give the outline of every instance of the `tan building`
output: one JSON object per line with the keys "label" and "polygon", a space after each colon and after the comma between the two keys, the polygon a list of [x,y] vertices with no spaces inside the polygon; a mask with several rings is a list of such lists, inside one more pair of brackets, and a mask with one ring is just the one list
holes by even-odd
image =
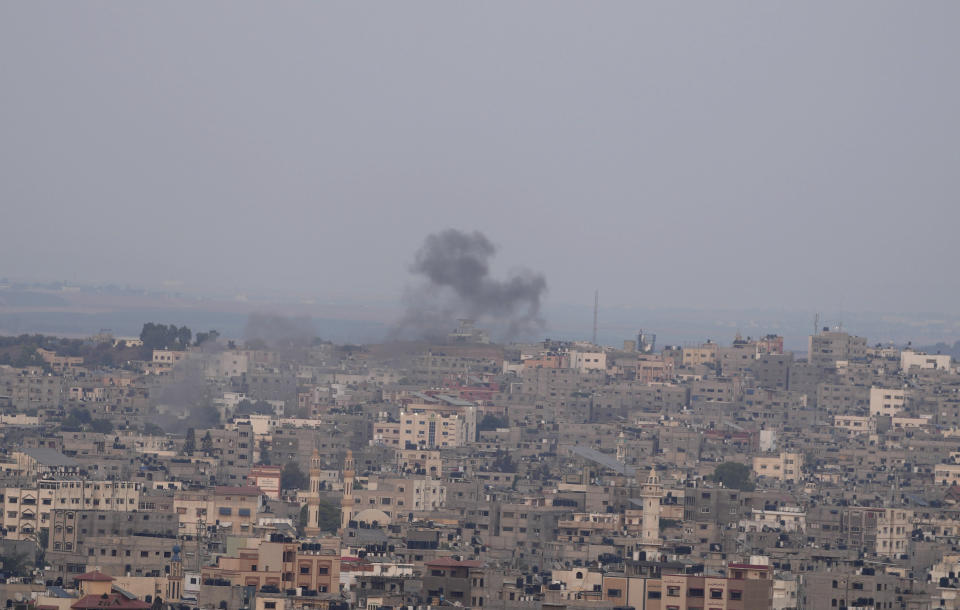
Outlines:
{"label": "tan building", "polygon": [[672,358],[662,358],[658,356],[646,355],[642,355],[638,358],[636,375],[636,379],[642,383],[663,382],[672,380],[674,377],[674,362]]}
{"label": "tan building", "polygon": [[297,542],[270,542],[259,540],[254,542],[256,546],[239,550],[235,556],[219,556],[216,565],[202,568],[202,581],[228,581],[234,586],[252,586],[259,589],[270,584],[283,590],[301,587],[305,590],[320,593],[334,593],[339,591],[340,567],[339,546],[333,547],[325,543]]}
{"label": "tan building", "polygon": [[174,496],[174,509],[178,516],[180,532],[187,539],[193,539],[199,523],[204,527],[217,526],[220,530],[230,534],[252,534],[252,527],[263,507],[263,492],[257,487],[247,486],[245,487],[220,487],[199,491],[177,491]]}
{"label": "tan building", "polygon": [[257,466],[251,469],[247,479],[250,484],[260,489],[268,498],[276,500],[280,499],[280,486],[282,470],[280,466]]}
{"label": "tan building", "polygon": [[699,575],[671,574],[656,578],[633,577],[621,575],[604,575],[601,588],[603,601],[614,603],[618,606],[631,607],[647,610],[753,610],[771,607],[773,595],[773,576],[771,567],[763,565],[729,564],[726,577],[710,577]]}
{"label": "tan building", "polygon": [[373,443],[396,448],[400,448],[401,436],[401,426],[400,422],[379,421],[374,423],[373,438]]}
{"label": "tan building", "polygon": [[141,496],[141,484],[136,482],[67,480],[57,481],[42,480],[35,484],[19,487],[9,486],[0,490],[0,506],[2,510],[0,521],[8,539],[33,539],[40,530],[50,528],[52,510],[56,508],[73,508],[79,510],[97,510],[130,512],[138,510]]}
{"label": "tan building", "polygon": [[906,372],[913,368],[939,370],[949,370],[951,363],[951,355],[931,355],[920,352],[915,352],[911,350],[905,350],[900,353],[900,359],[901,369]]}
{"label": "tan building", "polygon": [[810,363],[819,366],[834,366],[839,361],[861,360],[866,357],[866,338],[853,336],[841,331],[831,331],[825,328],[821,333],[809,336],[808,357]]}
{"label": "tan building", "polygon": [[791,482],[798,482],[802,479],[803,454],[797,453],[780,453],[779,455],[765,456],[757,456],[753,458],[753,475]]}
{"label": "tan building", "polygon": [[408,477],[372,478],[367,480],[365,488],[352,487],[351,492],[352,504],[347,500],[346,489],[347,472],[344,476],[345,495],[342,512],[345,525],[352,521],[370,524],[375,520],[381,526],[400,520],[405,521],[410,513],[421,513],[438,509],[444,506],[446,498],[446,490],[440,481],[425,477]]}
{"label": "tan building", "polygon": [[410,473],[425,474],[438,479],[442,475],[443,467],[443,462],[440,451],[430,450],[401,449],[397,451],[397,465],[399,472],[406,473]]}
{"label": "tan building", "polygon": [[889,416],[891,417],[900,413],[905,409],[907,400],[907,392],[903,389],[891,389],[872,387],[870,389],[870,416]]}
{"label": "tan building", "polygon": [[886,508],[877,523],[876,554],[885,556],[897,557],[908,552],[909,544],[913,528],[914,515],[912,511],[899,509]]}
{"label": "tan building", "polygon": [[691,367],[703,365],[715,365],[717,362],[719,346],[713,342],[709,342],[696,347],[686,347],[682,348],[682,363],[684,367]]}
{"label": "tan building", "polygon": [[577,351],[571,351],[568,356],[569,358],[569,368],[577,370],[581,372],[594,371],[605,371],[607,368],[607,356],[605,352],[601,351],[593,351],[589,352]]}
{"label": "tan building", "polygon": [[934,468],[934,483],[938,485],[950,486],[960,484],[960,464],[937,464]]}
{"label": "tan building", "polygon": [[53,351],[37,347],[36,351],[43,361],[50,365],[54,372],[61,373],[69,369],[82,366],[84,361],[82,357],[60,356]]}
{"label": "tan building", "polygon": [[834,416],[834,427],[845,432],[849,436],[864,434],[876,434],[876,422],[875,418],[866,416]]}
{"label": "tan building", "polygon": [[172,366],[187,357],[187,352],[183,351],[159,349],[154,349],[152,355],[152,362],[157,364],[168,365]]}
{"label": "tan building", "polygon": [[461,447],[475,441],[477,432],[476,406],[458,406],[421,404],[410,404],[399,415],[399,442],[396,446],[403,448],[437,449],[442,448]]}

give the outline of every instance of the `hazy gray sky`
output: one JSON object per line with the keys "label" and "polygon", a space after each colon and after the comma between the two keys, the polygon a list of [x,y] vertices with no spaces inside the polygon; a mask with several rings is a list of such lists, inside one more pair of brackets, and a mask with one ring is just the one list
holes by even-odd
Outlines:
{"label": "hazy gray sky", "polygon": [[519,265],[546,273],[552,302],[590,303],[596,286],[608,303],[726,307],[758,306],[950,312],[960,293],[955,270],[960,184],[960,3],[954,2],[603,2],[175,3],[6,1],[0,12],[0,275],[153,284],[177,279],[191,290],[394,298],[409,281],[408,266],[426,234],[449,227],[483,231],[498,247],[498,273]]}

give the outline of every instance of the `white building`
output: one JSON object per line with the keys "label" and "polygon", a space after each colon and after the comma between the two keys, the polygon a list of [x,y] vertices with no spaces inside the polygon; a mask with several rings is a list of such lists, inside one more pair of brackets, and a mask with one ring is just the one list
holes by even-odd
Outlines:
{"label": "white building", "polygon": [[870,392],[870,416],[893,416],[898,414],[905,409],[907,395],[905,389],[891,389],[871,387]]}
{"label": "white building", "polygon": [[607,360],[606,353],[601,351],[597,352],[591,352],[571,351],[569,354],[569,368],[576,369],[582,372],[599,370],[604,372],[607,368]]}
{"label": "white building", "polygon": [[948,355],[931,355],[920,352],[915,352],[911,350],[903,350],[900,355],[901,369],[906,372],[915,367],[922,369],[949,370],[952,358]]}

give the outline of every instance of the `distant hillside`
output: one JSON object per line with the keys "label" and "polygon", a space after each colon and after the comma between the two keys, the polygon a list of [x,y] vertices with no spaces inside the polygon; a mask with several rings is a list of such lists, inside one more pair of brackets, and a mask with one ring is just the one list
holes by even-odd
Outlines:
{"label": "distant hillside", "polygon": [[960,360],[960,341],[956,341],[952,346],[943,342],[939,342],[933,345],[918,347],[917,350],[932,354],[948,354],[955,360]]}
{"label": "distant hillside", "polygon": [[46,292],[18,290],[2,290],[0,293],[0,306],[13,307],[60,307],[65,306],[69,303],[60,296]]}

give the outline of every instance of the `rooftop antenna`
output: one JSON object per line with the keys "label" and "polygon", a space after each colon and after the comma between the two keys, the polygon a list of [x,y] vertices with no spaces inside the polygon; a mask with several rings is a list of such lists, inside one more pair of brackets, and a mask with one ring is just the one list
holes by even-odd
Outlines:
{"label": "rooftop antenna", "polygon": [[593,321],[593,329],[592,342],[595,346],[597,343],[598,315],[599,297],[599,291],[598,288],[595,292],[595,299]]}
{"label": "rooftop antenna", "polygon": [[820,315],[817,311],[814,316],[813,325],[813,334],[814,336],[818,334],[820,321]]}

